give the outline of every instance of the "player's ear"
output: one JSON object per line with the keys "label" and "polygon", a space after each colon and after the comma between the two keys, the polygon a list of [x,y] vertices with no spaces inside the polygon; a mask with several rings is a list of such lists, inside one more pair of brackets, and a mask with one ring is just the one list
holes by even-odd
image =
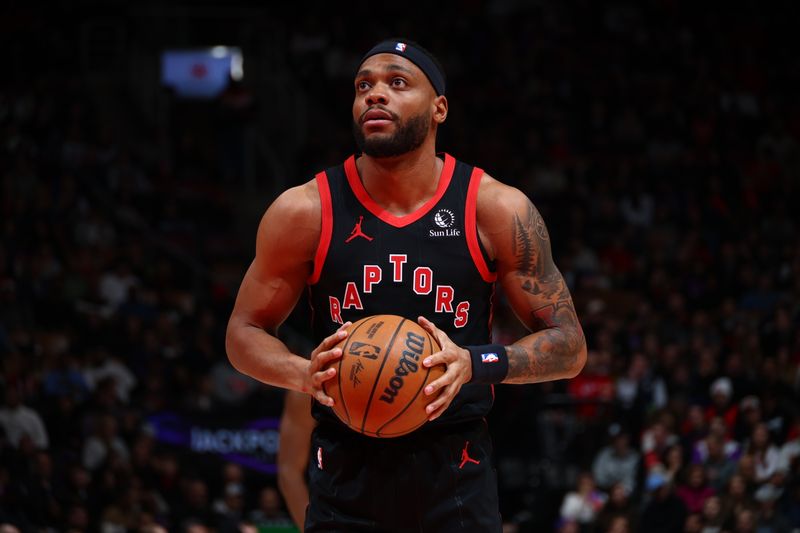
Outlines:
{"label": "player's ear", "polygon": [[442,124],[446,120],[448,112],[448,105],[446,97],[443,95],[439,95],[434,99],[433,103],[434,109],[433,116],[433,120],[438,124]]}

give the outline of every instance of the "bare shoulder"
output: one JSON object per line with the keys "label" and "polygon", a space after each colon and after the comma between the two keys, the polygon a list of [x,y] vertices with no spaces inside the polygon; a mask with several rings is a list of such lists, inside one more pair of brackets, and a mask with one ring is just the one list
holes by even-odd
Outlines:
{"label": "bare shoulder", "polygon": [[478,230],[483,243],[492,258],[496,258],[497,254],[498,240],[504,239],[513,229],[514,220],[521,214],[527,214],[532,207],[530,199],[521,191],[494,178],[488,174],[483,174],[478,190],[476,214]]}
{"label": "bare shoulder", "polygon": [[496,220],[506,220],[507,216],[520,210],[526,211],[530,202],[529,198],[521,191],[494,178],[488,174],[484,174],[481,179],[478,192],[477,207],[479,220],[484,218],[489,225]]}
{"label": "bare shoulder", "polygon": [[279,195],[264,213],[258,228],[257,246],[259,250],[267,247],[271,253],[282,252],[280,253],[292,252],[291,255],[309,259],[313,258],[320,237],[322,214],[318,187],[316,181],[312,179],[304,184],[288,189]]}
{"label": "bare shoulder", "polygon": [[276,198],[265,214],[265,218],[269,216],[274,219],[270,223],[280,223],[293,226],[298,223],[302,227],[318,227],[321,219],[321,204],[317,182],[312,179],[304,184],[287,189]]}

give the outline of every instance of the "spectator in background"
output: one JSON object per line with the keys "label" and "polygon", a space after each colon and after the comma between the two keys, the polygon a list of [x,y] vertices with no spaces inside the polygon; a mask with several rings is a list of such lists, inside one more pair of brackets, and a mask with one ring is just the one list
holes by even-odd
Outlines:
{"label": "spectator in background", "polygon": [[214,503],[214,507],[216,530],[219,533],[238,533],[239,529],[244,517],[244,489],[242,485],[237,483],[227,483],[224,487],[222,499]]}
{"label": "spectator in background", "polygon": [[782,494],[783,490],[769,483],[765,483],[754,493],[754,498],[758,506],[756,525],[756,530],[760,533],[777,533],[790,531],[790,525],[789,521],[782,511],[777,508],[777,503]]}
{"label": "spectator in background", "polygon": [[597,485],[604,490],[609,490],[614,484],[619,483],[623,485],[628,494],[632,493],[635,489],[640,457],[637,451],[630,446],[630,434],[618,424],[612,424],[609,428],[608,433],[611,442],[601,449],[595,457],[593,463],[592,472]]}
{"label": "spectator in background", "polygon": [[732,531],[735,533],[757,533],[756,528],[756,512],[748,508],[747,508],[737,512],[734,519]]}
{"label": "spectator in background", "polygon": [[102,299],[110,308],[111,313],[128,301],[131,290],[140,286],[141,282],[137,276],[132,272],[129,262],[120,258],[115,261],[109,270],[108,270],[100,277],[99,284],[99,292]]}
{"label": "spectator in background", "polygon": [[634,530],[633,529],[630,519],[626,516],[616,516],[611,519],[609,524],[606,528],[601,530],[604,533],[628,533]]}
{"label": "spectator in background", "polygon": [[273,486],[266,486],[260,491],[258,499],[258,504],[256,508],[248,513],[247,517],[249,521],[258,527],[286,527],[292,524],[290,517],[284,510],[282,501],[278,489]]}
{"label": "spectator in background", "polygon": [[576,414],[586,424],[590,425],[599,424],[604,420],[603,416],[609,413],[608,407],[614,399],[614,382],[610,374],[611,352],[600,350],[588,354],[586,366],[580,374],[567,382],[567,388],[569,393],[576,402]]}
{"label": "spectator in background", "polygon": [[647,474],[645,485],[647,492],[647,499],[640,517],[639,530],[648,533],[672,533],[681,531],[685,523],[687,512],[686,506],[680,498],[675,495],[672,483],[659,468],[654,468]]}
{"label": "spectator in background", "polygon": [[727,489],[721,496],[721,504],[723,521],[727,528],[733,528],[737,515],[744,510],[754,511],[755,507],[755,503],[748,493],[746,480],[741,474],[737,473],[732,476],[728,482]]}
{"label": "spectator in background", "polygon": [[721,533],[725,522],[725,516],[723,515],[721,503],[719,496],[714,495],[706,499],[703,506],[702,516],[704,525],[703,533]]}
{"label": "spectator in background", "polygon": [[102,382],[107,379],[112,379],[114,388],[118,401],[122,404],[128,404],[131,392],[136,386],[137,381],[135,376],[128,366],[117,356],[101,346],[90,350],[88,357],[88,362],[83,371],[84,378],[89,390],[93,390]]}
{"label": "spectator in background", "polygon": [[662,454],[660,462],[655,464],[654,466],[662,469],[664,473],[672,482],[677,483],[679,476],[683,473],[685,466],[685,455],[681,444],[679,442],[668,447]]}
{"label": "spectator in background", "polygon": [[617,378],[615,384],[616,398],[619,408],[617,419],[628,427],[634,428],[641,420],[645,418],[649,411],[665,407],[667,402],[667,393],[666,386],[663,380],[652,372],[649,362],[645,354],[636,352],[632,357],[625,374]]}
{"label": "spectator in background", "polygon": [[92,517],[89,511],[89,508],[79,504],[74,504],[68,508],[67,512],[66,527],[66,533],[82,533],[87,531],[92,521]]}
{"label": "spectator in background", "polygon": [[59,396],[68,395],[78,402],[82,402],[87,397],[89,390],[79,366],[79,362],[73,355],[67,354],[60,355],[45,356],[45,367],[42,378],[44,394],[48,396]]}
{"label": "spectator in background", "polygon": [[192,524],[201,524],[206,527],[210,527],[215,523],[215,519],[208,493],[207,484],[201,479],[187,479],[183,484],[182,497],[177,504],[171,509],[171,521],[174,527],[185,528]]}
{"label": "spectator in background", "polygon": [[125,533],[139,528],[142,511],[140,499],[141,490],[139,486],[139,480],[134,478],[131,482],[120,488],[115,495],[111,503],[103,509],[100,529],[104,533]]}
{"label": "spectator in background", "polygon": [[611,530],[616,519],[621,518],[625,519],[626,526],[630,526],[635,523],[634,518],[636,514],[636,510],[625,487],[622,483],[615,483],[609,491],[609,495],[605,504],[598,514],[595,521],[596,525],[595,530],[602,532]]}
{"label": "spectator in background", "polygon": [[95,417],[93,434],[86,439],[82,452],[83,464],[89,471],[95,471],[113,456],[127,462],[130,456],[128,448],[118,434],[118,422],[111,414],[102,414]]}
{"label": "spectator in background", "polygon": [[49,445],[48,433],[43,421],[37,411],[23,404],[18,390],[13,386],[7,386],[5,392],[5,405],[0,408],[0,421],[10,445],[15,448],[19,448],[21,440],[26,436],[30,439],[34,446],[39,449],[47,449]]}
{"label": "spectator in background", "polygon": [[698,464],[694,464],[688,466],[684,474],[684,481],[679,484],[676,490],[677,496],[682,499],[689,513],[700,514],[707,499],[715,494],[715,490],[708,484],[704,467]]}
{"label": "spectator in background", "polygon": [[695,444],[708,435],[709,429],[709,424],[705,417],[704,408],[699,404],[691,404],[688,408],[685,420],[680,424],[680,436],[683,447],[687,450],[692,450]]}
{"label": "spectator in background", "polygon": [[758,486],[756,462],[754,455],[745,452],[739,459],[737,466],[737,473],[741,475],[746,484],[748,493],[752,495]]}
{"label": "spectator in background", "polygon": [[589,472],[581,472],[578,477],[576,490],[570,491],[565,494],[560,509],[560,515],[562,519],[578,522],[583,530],[587,530],[589,525],[593,524],[597,515],[607,500],[607,496],[596,488],[594,480]]}
{"label": "spectator in background", "polygon": [[713,417],[709,423],[709,432],[705,439],[700,440],[696,442],[692,450],[691,458],[693,463],[701,463],[707,461],[710,453],[709,448],[714,445],[709,443],[709,439],[713,439],[721,443],[722,447],[722,454],[727,460],[735,462],[741,454],[741,447],[739,443],[731,438],[730,433],[724,421],[721,417]]}
{"label": "spectator in background", "polygon": [[51,456],[47,451],[40,450],[34,455],[31,470],[25,479],[19,479],[20,487],[25,497],[22,503],[28,515],[39,529],[45,529],[57,527],[61,524],[61,508],[56,498],[56,484],[55,471]]}
{"label": "spectator in background", "polygon": [[735,439],[741,442],[745,443],[751,439],[755,427],[763,421],[761,401],[755,395],[750,395],[743,398],[739,403],[739,409],[733,434]]}
{"label": "spectator in background", "polygon": [[769,480],[777,471],[780,464],[780,453],[779,448],[772,443],[772,439],[766,424],[760,422],[753,430],[751,438],[746,447],[746,453],[752,455],[755,463],[755,481],[760,484]]}
{"label": "spectator in background", "polygon": [[796,466],[800,464],[800,436],[800,432],[797,427],[793,428],[794,434],[790,436],[782,446],[780,452],[779,471],[786,472],[786,473],[797,472]]}
{"label": "spectator in background", "polygon": [[684,524],[683,533],[702,533],[703,525],[703,521],[702,516],[698,513],[689,513],[686,517]]}
{"label": "spectator in background", "polygon": [[674,445],[679,445],[680,440],[677,434],[673,432],[674,418],[668,411],[662,411],[657,414],[654,422],[648,427],[644,431],[641,438],[641,447],[645,468],[649,469],[654,466],[662,463],[662,458],[669,448]]}
{"label": "spectator in background", "polygon": [[718,492],[723,490],[731,476],[735,473],[737,466],[736,462],[725,454],[725,445],[724,438],[718,434],[710,434],[703,442],[704,446],[703,453],[698,455],[695,464],[699,464],[703,466],[707,475],[710,486]]}
{"label": "spectator in background", "polygon": [[720,417],[725,423],[729,435],[732,435],[737,422],[738,410],[738,406],[733,401],[733,388],[731,380],[726,377],[719,377],[711,384],[709,392],[711,399],[711,403],[706,411],[706,419],[709,421],[716,417]]}

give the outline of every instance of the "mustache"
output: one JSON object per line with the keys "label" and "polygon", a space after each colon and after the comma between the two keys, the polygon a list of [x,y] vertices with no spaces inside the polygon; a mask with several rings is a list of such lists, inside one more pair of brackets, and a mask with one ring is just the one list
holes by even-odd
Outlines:
{"label": "mustache", "polygon": [[359,118],[359,124],[363,124],[365,115],[370,111],[379,110],[384,112],[390,115],[392,120],[397,120],[399,117],[388,109],[383,106],[379,104],[371,107],[364,111]]}

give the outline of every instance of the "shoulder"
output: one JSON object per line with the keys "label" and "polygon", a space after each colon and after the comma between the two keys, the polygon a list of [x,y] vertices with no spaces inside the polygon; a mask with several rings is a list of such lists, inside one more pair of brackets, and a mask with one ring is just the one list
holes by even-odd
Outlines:
{"label": "shoulder", "polygon": [[286,219],[287,223],[301,222],[309,217],[315,217],[319,218],[321,210],[321,204],[318,185],[316,179],[312,179],[304,184],[290,188],[281,193],[274,201],[265,214],[274,214]]}
{"label": "shoulder", "polygon": [[502,218],[502,215],[511,215],[516,212],[526,212],[531,203],[530,199],[520,190],[496,179],[485,172],[481,178],[478,191],[477,202],[478,215],[490,220],[496,218]]}
{"label": "shoulder", "polygon": [[258,244],[267,242],[284,247],[304,250],[303,255],[307,255],[315,249],[319,239],[321,228],[321,203],[317,181],[313,179],[303,184],[289,189],[279,195],[272,203],[263,215],[258,228]]}
{"label": "shoulder", "polygon": [[493,257],[495,257],[497,241],[504,242],[514,230],[517,224],[524,224],[532,217],[532,213],[538,214],[530,199],[521,190],[497,180],[488,174],[484,173],[479,184],[476,206],[476,213],[478,229],[482,239]]}

